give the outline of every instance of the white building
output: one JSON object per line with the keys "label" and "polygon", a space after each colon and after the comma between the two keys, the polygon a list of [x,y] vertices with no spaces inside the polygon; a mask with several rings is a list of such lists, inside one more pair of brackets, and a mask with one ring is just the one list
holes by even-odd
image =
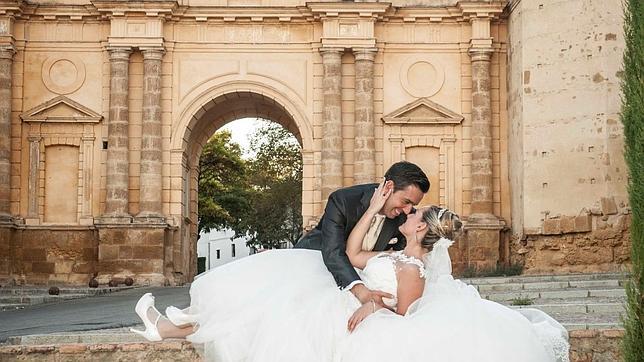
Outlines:
{"label": "white building", "polygon": [[232,239],[234,232],[226,229],[221,231],[213,230],[207,233],[203,232],[201,233],[197,243],[198,257],[206,257],[205,267],[208,271],[213,268],[252,254],[253,252],[252,248],[246,246],[246,238],[238,238]]}

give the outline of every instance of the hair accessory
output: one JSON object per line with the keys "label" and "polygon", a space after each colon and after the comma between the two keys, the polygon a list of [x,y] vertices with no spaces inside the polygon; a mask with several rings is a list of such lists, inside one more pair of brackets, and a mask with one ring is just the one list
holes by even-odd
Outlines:
{"label": "hair accessory", "polygon": [[448,209],[446,208],[441,208],[438,213],[437,219],[438,218],[440,220],[442,216]]}

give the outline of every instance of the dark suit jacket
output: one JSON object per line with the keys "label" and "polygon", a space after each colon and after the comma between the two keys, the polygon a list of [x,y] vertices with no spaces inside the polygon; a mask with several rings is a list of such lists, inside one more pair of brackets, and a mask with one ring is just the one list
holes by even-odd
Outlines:
{"label": "dark suit jacket", "polygon": [[[299,248],[320,250],[325,264],[339,286],[344,288],[356,280],[360,279],[350,262],[346,253],[346,242],[351,231],[367,209],[372,195],[378,184],[369,184],[357,185],[337,190],[330,195],[323,215],[318,224],[314,229],[302,237],[294,247]],[[406,215],[402,214],[394,219],[386,218],[373,251],[382,251],[393,247],[396,250],[402,250],[407,243],[398,228],[406,219]],[[388,243],[393,238],[397,238],[398,242],[394,245]]]}

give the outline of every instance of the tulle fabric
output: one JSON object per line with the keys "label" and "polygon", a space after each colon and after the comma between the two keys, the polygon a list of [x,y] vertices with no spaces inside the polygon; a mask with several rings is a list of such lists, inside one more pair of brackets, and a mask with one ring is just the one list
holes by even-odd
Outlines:
{"label": "tulle fabric", "polygon": [[[452,278],[450,261],[445,259],[450,242],[446,241],[436,246],[426,261],[429,271],[424,295],[410,307],[406,316],[400,316],[388,310],[381,310],[366,318],[352,334],[347,333],[347,321],[360,304],[350,292],[338,289],[319,252],[301,249],[268,251],[216,268],[200,277],[192,284],[190,313],[199,321],[197,331],[187,339],[203,346],[204,356],[207,361],[299,362],[424,361],[567,361],[567,334],[561,325],[540,311],[532,310],[523,315],[499,304],[481,299],[476,289]],[[367,287],[396,293],[395,263],[386,258],[373,257],[360,273]]]}

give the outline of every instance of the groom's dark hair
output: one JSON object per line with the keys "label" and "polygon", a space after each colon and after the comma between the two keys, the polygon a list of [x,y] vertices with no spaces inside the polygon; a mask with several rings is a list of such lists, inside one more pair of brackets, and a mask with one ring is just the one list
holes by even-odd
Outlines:
{"label": "groom's dark hair", "polygon": [[417,186],[423,193],[427,193],[430,187],[430,183],[425,173],[416,165],[410,162],[404,161],[396,162],[389,168],[385,174],[385,179],[394,181],[394,191],[402,190],[411,185]]}

